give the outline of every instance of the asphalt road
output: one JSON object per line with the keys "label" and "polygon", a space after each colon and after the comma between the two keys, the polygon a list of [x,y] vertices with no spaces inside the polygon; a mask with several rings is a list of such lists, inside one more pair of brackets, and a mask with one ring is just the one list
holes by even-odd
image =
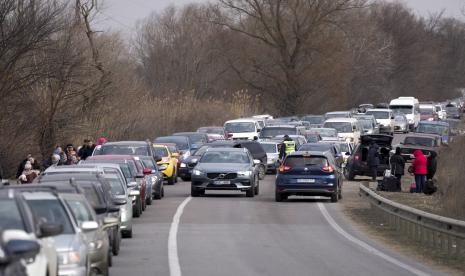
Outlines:
{"label": "asphalt road", "polygon": [[[123,241],[120,255],[114,258],[114,265],[110,271],[112,276],[145,275],[229,275],[402,275],[438,275],[438,273],[381,247],[378,243],[370,240],[353,228],[343,215],[339,203],[330,203],[327,199],[304,198],[293,198],[288,202],[278,203],[274,202],[274,176],[267,176],[266,180],[260,182],[260,195],[254,198],[246,198],[243,194],[231,192],[212,195],[210,191],[206,197],[192,198],[185,207],[179,219],[179,230],[175,236],[177,254],[173,254],[173,247],[168,258],[168,241],[171,223],[178,207],[190,195],[190,183],[182,182],[175,185],[165,187],[165,198],[160,201],[155,201],[141,217],[135,220],[134,237]],[[170,272],[169,263],[178,263],[181,273]],[[345,185],[358,185],[358,182],[346,182]]]}

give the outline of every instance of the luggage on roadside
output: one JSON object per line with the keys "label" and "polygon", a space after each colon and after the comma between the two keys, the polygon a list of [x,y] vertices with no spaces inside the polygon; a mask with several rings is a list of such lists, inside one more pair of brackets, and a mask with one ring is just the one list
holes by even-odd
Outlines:
{"label": "luggage on roadside", "polygon": [[394,192],[398,192],[400,191],[399,188],[400,187],[399,183],[399,179],[398,179],[394,176],[385,177],[387,176],[383,177],[383,180],[379,181],[378,184],[377,190],[380,191]]}
{"label": "luggage on roadside", "polygon": [[431,195],[435,193],[437,191],[437,187],[435,185],[433,180],[427,180],[423,188],[423,193],[427,195]]}

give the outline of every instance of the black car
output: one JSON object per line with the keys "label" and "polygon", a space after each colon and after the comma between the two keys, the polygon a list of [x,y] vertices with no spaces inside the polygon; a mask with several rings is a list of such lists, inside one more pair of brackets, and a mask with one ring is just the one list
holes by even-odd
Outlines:
{"label": "black car", "polygon": [[197,150],[190,156],[182,161],[179,166],[178,173],[178,174],[181,178],[184,181],[190,181],[191,177],[192,171],[197,164],[202,155],[206,152],[207,149],[216,146],[212,143],[210,143],[202,146]]}
{"label": "black car", "polygon": [[207,133],[191,132],[181,132],[177,133],[174,133],[173,136],[183,136],[188,138],[190,142],[191,146],[191,153],[199,147],[209,141]]}
{"label": "black car", "polygon": [[361,141],[355,148],[352,154],[348,159],[345,172],[345,177],[349,180],[354,180],[355,176],[371,176],[371,172],[369,167],[367,163],[368,151],[371,141],[377,144],[379,148],[379,154],[380,164],[378,167],[378,175],[382,175],[386,169],[389,169],[389,164],[390,152],[392,149],[392,144],[393,136],[389,135],[377,134],[379,135],[365,135],[361,136],[360,141]]}
{"label": "black car", "polygon": [[253,197],[259,193],[259,172],[257,166],[261,163],[257,160],[254,160],[248,149],[234,148],[209,148],[203,155],[194,169],[191,178],[191,195],[194,197],[204,194],[206,190],[235,190],[245,192],[247,197]]}

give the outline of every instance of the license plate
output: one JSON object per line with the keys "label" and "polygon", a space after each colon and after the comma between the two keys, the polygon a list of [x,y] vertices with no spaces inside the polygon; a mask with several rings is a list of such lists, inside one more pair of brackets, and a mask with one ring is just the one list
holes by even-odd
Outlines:
{"label": "license plate", "polygon": [[222,180],[220,181],[213,181],[213,184],[218,185],[229,185],[231,182],[227,180]]}
{"label": "license plate", "polygon": [[297,183],[315,183],[315,179],[297,179]]}

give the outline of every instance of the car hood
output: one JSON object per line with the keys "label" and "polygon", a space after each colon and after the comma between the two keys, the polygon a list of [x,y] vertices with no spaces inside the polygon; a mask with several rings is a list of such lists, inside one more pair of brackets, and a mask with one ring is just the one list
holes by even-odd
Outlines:
{"label": "car hood", "polygon": [[373,134],[371,135],[364,135],[360,138],[362,144],[366,145],[370,144],[371,141],[373,141],[380,146],[390,146],[392,142],[393,138],[393,136],[389,135],[377,134]]}
{"label": "car hood", "polygon": [[207,163],[209,164],[203,163],[205,164],[198,164],[195,168],[204,172],[233,172],[249,170],[250,169],[250,165],[249,164],[245,164],[227,163],[229,164],[221,163]]}

